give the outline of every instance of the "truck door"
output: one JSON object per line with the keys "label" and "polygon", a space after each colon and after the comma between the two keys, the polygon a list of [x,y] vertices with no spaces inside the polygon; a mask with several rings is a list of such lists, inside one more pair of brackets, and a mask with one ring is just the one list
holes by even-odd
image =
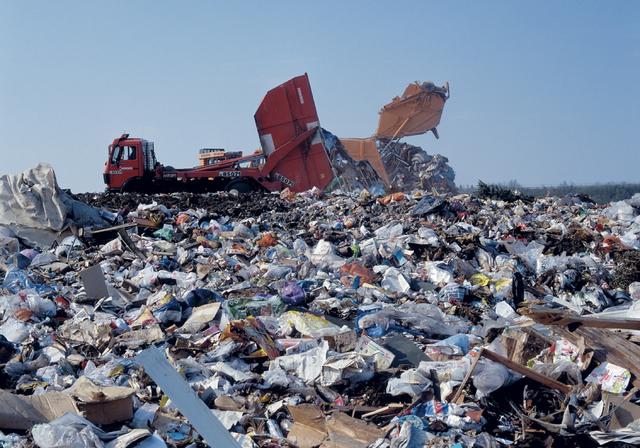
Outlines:
{"label": "truck door", "polygon": [[143,159],[143,155],[140,146],[137,142],[123,142],[114,146],[111,155],[110,165],[111,167],[110,176],[111,180],[110,184],[112,188],[120,188],[125,184],[127,180],[141,176],[141,170],[140,166]]}

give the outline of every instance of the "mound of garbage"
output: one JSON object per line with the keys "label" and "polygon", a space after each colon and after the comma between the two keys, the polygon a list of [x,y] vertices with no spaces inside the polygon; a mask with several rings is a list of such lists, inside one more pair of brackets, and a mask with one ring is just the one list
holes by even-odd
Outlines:
{"label": "mound of garbage", "polygon": [[403,142],[392,142],[380,141],[379,148],[391,186],[392,190],[410,192],[416,190],[422,190],[434,194],[457,194],[457,188],[455,182],[455,172],[449,164],[449,160],[444,156],[440,154],[429,155],[422,148]]}
{"label": "mound of garbage", "polygon": [[[55,239],[24,239],[3,230],[0,242],[0,268],[3,272],[0,296],[0,428],[0,446],[37,447],[366,447],[634,446],[640,443],[640,267],[640,197],[601,206],[577,197],[503,200],[462,195],[434,195],[426,191],[382,196],[284,192],[268,195],[244,195],[231,192],[196,195],[89,194],[72,196],[60,190],[53,177],[26,177],[20,188],[2,190],[8,201],[20,195],[22,222],[55,233]],[[43,204],[75,204],[100,220],[84,221],[60,205],[56,221],[39,216]],[[7,224],[16,207],[0,208],[0,223]]]}

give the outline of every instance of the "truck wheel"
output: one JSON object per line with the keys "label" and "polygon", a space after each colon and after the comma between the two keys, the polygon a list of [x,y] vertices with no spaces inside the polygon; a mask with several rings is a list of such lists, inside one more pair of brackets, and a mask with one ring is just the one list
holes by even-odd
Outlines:
{"label": "truck wheel", "polygon": [[133,178],[126,181],[121,188],[122,193],[123,192],[142,192],[144,189],[144,184],[142,180],[138,178]]}
{"label": "truck wheel", "polygon": [[237,180],[231,182],[226,186],[225,190],[228,191],[235,190],[241,193],[249,193],[255,191],[254,186],[250,183],[245,181]]}

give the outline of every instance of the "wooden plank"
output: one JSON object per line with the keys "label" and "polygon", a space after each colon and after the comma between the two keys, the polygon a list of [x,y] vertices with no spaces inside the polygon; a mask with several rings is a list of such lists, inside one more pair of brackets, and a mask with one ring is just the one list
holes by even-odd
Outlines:
{"label": "wooden plank", "polygon": [[404,408],[404,405],[400,403],[392,403],[388,405],[373,411],[367,413],[362,415],[361,418],[363,419],[379,415],[394,413],[398,414],[400,410]]}
{"label": "wooden plank", "polygon": [[540,373],[512,361],[510,359],[489,350],[481,350],[481,356],[504,365],[506,367],[526,377],[542,384],[546,386],[560,391],[567,394],[572,390],[572,387],[550,378]]}
{"label": "wooden plank", "polygon": [[110,232],[116,232],[121,229],[126,229],[134,227],[138,226],[137,225],[136,223],[126,223],[122,224],[110,227],[102,228],[94,230],[87,230],[90,235],[103,233]]}
{"label": "wooden plank", "polygon": [[590,315],[579,316],[572,313],[568,313],[564,311],[552,310],[531,310],[526,312],[526,315],[539,323],[547,325],[564,326],[568,327],[571,331],[581,327],[634,330],[640,330],[640,319],[603,318]]}
{"label": "wooden plank", "polygon": [[485,350],[483,347],[472,362],[470,368],[463,379],[462,383],[461,383],[452,399],[449,401],[452,403],[457,403],[457,401],[461,395],[476,367],[479,360],[482,356]]}

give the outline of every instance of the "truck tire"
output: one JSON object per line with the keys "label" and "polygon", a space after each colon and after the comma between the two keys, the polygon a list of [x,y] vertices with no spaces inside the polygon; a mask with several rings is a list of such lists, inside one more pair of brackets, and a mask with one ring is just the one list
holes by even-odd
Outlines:
{"label": "truck tire", "polygon": [[143,192],[144,190],[144,182],[139,178],[134,178],[127,180],[122,186],[120,190],[120,191],[125,192]]}
{"label": "truck tire", "polygon": [[229,191],[234,190],[238,191],[240,193],[249,193],[257,190],[252,183],[242,180],[236,180],[231,182],[226,186],[225,191]]}

